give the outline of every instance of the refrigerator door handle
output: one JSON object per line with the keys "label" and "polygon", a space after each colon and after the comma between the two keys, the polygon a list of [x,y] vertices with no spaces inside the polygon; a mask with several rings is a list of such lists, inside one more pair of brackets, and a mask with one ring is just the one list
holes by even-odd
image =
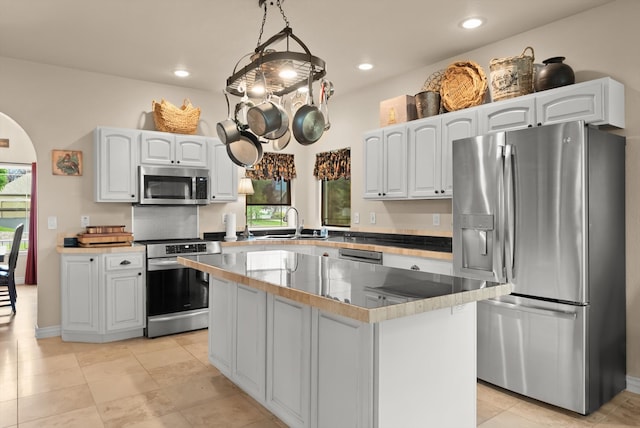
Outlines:
{"label": "refrigerator door handle", "polygon": [[488,304],[498,307],[524,312],[530,313],[538,315],[548,316],[557,318],[568,319],[577,319],[577,313],[575,312],[559,311],[550,309],[546,309],[529,306],[522,305],[491,299],[482,301]]}
{"label": "refrigerator door handle", "polygon": [[515,186],[513,168],[513,164],[515,155],[512,144],[506,144],[504,150],[505,165],[504,172],[505,199],[506,225],[505,235],[506,247],[506,258],[505,262],[507,273],[507,280],[512,282],[515,278],[514,266],[515,236]]}

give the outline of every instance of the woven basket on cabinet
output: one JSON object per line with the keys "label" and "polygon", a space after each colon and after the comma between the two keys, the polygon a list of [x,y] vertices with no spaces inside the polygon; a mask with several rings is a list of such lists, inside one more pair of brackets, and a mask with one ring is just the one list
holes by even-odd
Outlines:
{"label": "woven basket on cabinet", "polygon": [[185,134],[195,134],[200,116],[200,108],[192,105],[189,99],[185,99],[181,107],[177,107],[163,98],[159,104],[153,99],[152,104],[153,116],[156,129],[160,131],[167,132]]}
{"label": "woven basket on cabinet", "polygon": [[487,80],[483,68],[473,61],[457,61],[447,67],[441,82],[441,87],[440,92],[443,105],[447,111],[454,111],[479,105],[483,103],[487,88]]}

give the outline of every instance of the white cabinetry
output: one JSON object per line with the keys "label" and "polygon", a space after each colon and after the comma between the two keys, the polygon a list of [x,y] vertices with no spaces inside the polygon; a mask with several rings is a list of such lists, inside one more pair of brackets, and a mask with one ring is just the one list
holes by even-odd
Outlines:
{"label": "white cabinetry", "polygon": [[289,426],[304,427],[310,427],[310,398],[311,388],[310,383],[311,365],[311,307],[302,304],[282,297],[269,294],[267,298],[267,353],[266,357],[267,377],[266,404],[270,408],[275,409],[280,418]]}
{"label": "white cabinetry", "polygon": [[98,334],[100,326],[99,293],[99,266],[100,254],[88,254],[84,255],[61,255],[61,314],[62,336],[63,340],[67,340],[66,333],[72,333],[92,335]]}
{"label": "white cabinetry", "polygon": [[228,281],[221,280],[210,276],[209,287],[209,327],[208,331],[209,339],[209,359],[220,371],[229,376],[231,372],[233,349],[233,293],[235,289],[235,284]]}
{"label": "white cabinetry", "polygon": [[199,136],[191,136],[151,131],[143,131],[141,134],[140,157],[141,163],[145,165],[178,165],[188,167],[199,167],[206,168],[208,160],[207,153],[207,138]]}
{"label": "white cabinetry", "polygon": [[427,258],[401,255],[396,254],[384,253],[383,260],[383,266],[421,271],[432,273],[452,276],[453,273],[452,262],[448,260],[429,259]]}
{"label": "white cabinetry", "polygon": [[208,165],[210,172],[210,202],[228,202],[237,200],[238,178],[237,166],[231,160],[227,154],[225,145],[218,139],[208,139],[208,146],[209,160]]}
{"label": "white cabinetry", "polygon": [[138,145],[139,131],[126,129],[99,127],[94,132],[94,201],[99,202],[136,202],[138,193],[137,185]]}
{"label": "white cabinetry", "polygon": [[483,105],[480,110],[479,115],[479,134],[481,135],[495,131],[505,131],[535,126],[536,122],[535,97],[520,97],[512,99]]}
{"label": "white cabinetry", "polygon": [[145,322],[145,277],[143,253],[131,252],[121,253],[72,255],[64,253],[61,257],[61,303],[62,313],[61,332],[63,340],[100,343],[142,336],[144,332]]}
{"label": "white cabinetry", "polygon": [[610,78],[599,79],[536,93],[536,107],[537,123],[543,125],[574,120],[583,120],[588,123],[596,125],[611,125],[621,128],[625,127],[624,106],[624,85]]}
{"label": "white cabinetry", "polygon": [[105,328],[106,332],[112,332],[135,329],[143,329],[145,325],[144,309],[145,305],[144,260],[142,254],[124,254],[105,254],[105,303],[106,311],[105,318],[106,324]]}
{"label": "white cabinetry", "polygon": [[364,137],[364,198],[373,199],[401,199],[407,197],[407,125],[401,124],[369,132]]}

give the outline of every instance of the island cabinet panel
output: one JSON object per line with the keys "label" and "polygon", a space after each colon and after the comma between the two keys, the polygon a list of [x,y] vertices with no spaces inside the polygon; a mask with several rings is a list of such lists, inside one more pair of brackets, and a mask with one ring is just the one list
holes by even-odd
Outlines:
{"label": "island cabinet panel", "polygon": [[342,427],[365,428],[374,426],[373,415],[373,384],[374,380],[373,361],[373,325],[360,322],[314,309],[312,335],[312,427],[316,428]]}
{"label": "island cabinet panel", "polygon": [[230,282],[218,279],[210,276],[209,285],[209,326],[208,330],[209,340],[209,359],[221,372],[229,377],[231,376],[231,372],[233,349],[233,293],[235,289],[235,284]]}
{"label": "island cabinet panel", "polygon": [[453,428],[476,427],[476,302],[390,320],[378,324],[375,341],[377,345],[377,398],[376,403],[378,427],[426,427]]}
{"label": "island cabinet panel", "polygon": [[267,385],[266,397],[267,407],[274,409],[281,419],[290,426],[303,427],[310,427],[310,407],[311,311],[310,307],[279,296],[269,294],[267,302]]}
{"label": "island cabinet panel", "polygon": [[236,284],[234,331],[233,377],[237,384],[257,400],[264,401],[266,381],[265,367],[266,347],[266,292],[239,284]]}

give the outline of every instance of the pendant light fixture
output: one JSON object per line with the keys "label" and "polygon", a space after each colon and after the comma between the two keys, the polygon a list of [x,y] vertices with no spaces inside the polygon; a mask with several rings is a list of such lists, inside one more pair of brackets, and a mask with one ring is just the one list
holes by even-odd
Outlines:
{"label": "pendant light fixture", "polygon": [[[226,91],[236,96],[244,96],[243,88],[250,89],[255,86],[263,85],[265,93],[280,96],[290,93],[309,84],[309,76],[313,82],[320,79],[326,74],[326,64],[321,58],[314,56],[300,38],[296,36],[290,26],[289,21],[282,8],[282,0],[274,0],[285,23],[284,29],[269,38],[266,42],[262,43],[262,37],[267,17],[268,3],[273,5],[273,0],[258,0],[259,7],[263,8],[264,12],[257,44],[253,53],[244,55],[238,62],[227,82]],[[290,49],[293,40],[301,49],[295,51]],[[239,63],[249,56],[249,64],[243,66]]]}

